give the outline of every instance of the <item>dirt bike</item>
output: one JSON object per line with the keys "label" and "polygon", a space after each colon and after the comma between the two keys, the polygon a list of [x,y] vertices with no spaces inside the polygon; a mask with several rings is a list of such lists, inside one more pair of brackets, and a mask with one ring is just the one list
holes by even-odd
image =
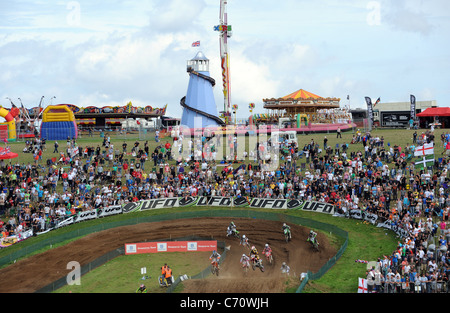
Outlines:
{"label": "dirt bike", "polygon": [[289,229],[287,228],[285,228],[284,231],[284,235],[286,243],[288,243],[291,238],[291,233]]}
{"label": "dirt bike", "polygon": [[264,272],[264,267],[262,263],[262,260],[260,259],[256,260],[256,258],[253,258],[252,261],[252,269],[255,270],[257,266],[262,271],[260,272]]}
{"label": "dirt bike", "polygon": [[241,244],[245,247],[247,247],[250,251],[251,248],[249,243],[247,242],[249,241],[245,241],[240,243]]}
{"label": "dirt bike", "polygon": [[249,269],[250,265],[249,261],[245,261],[244,263],[241,263],[244,270],[244,274],[247,274]]}
{"label": "dirt bike", "polygon": [[264,254],[267,260],[270,265],[273,263],[273,257],[271,252],[270,251],[264,252],[265,251],[261,252]]}
{"label": "dirt bike", "polygon": [[319,251],[319,241],[318,243],[317,239],[313,239],[310,237],[308,237],[307,241],[311,243],[312,247],[317,251]]}
{"label": "dirt bike", "polygon": [[174,279],[172,275],[169,279],[169,281],[165,278],[163,276],[159,276],[158,279],[158,280],[160,287],[167,287],[171,286],[174,281]]}
{"label": "dirt bike", "polygon": [[219,271],[220,271],[218,262],[217,261],[213,261],[211,264],[211,271],[213,275],[219,276]]}
{"label": "dirt bike", "polygon": [[236,238],[240,239],[239,231],[235,229],[234,228],[231,234],[231,236],[232,236]]}

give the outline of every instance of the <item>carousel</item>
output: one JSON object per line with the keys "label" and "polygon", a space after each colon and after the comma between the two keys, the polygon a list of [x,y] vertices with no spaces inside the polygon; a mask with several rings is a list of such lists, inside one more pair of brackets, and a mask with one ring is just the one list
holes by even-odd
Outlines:
{"label": "carousel", "polygon": [[317,131],[331,131],[339,129],[344,130],[354,127],[351,114],[348,109],[340,107],[340,98],[330,97],[322,97],[302,89],[299,90],[280,98],[263,99],[265,109],[272,112],[266,114],[264,118],[272,120],[272,122],[276,120],[280,126],[282,121],[290,128],[309,128],[312,132],[312,127]]}

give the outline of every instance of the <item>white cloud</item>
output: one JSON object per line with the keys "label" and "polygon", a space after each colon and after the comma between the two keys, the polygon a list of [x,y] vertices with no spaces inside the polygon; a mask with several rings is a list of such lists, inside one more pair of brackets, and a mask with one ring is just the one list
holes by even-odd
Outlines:
{"label": "white cloud", "polygon": [[411,1],[397,0],[393,1],[385,2],[382,7],[384,13],[381,19],[388,24],[392,29],[402,31],[416,33],[426,36],[430,34],[435,27],[429,19],[430,17],[423,8],[423,1]]}
{"label": "white cloud", "polygon": [[[137,105],[168,106],[168,111],[174,116],[181,116],[180,100],[186,93],[189,77],[186,71],[186,61],[194,56],[197,50],[191,47],[192,41],[201,40],[201,49],[210,60],[210,74],[216,81],[214,92],[219,111],[223,103],[218,33],[213,31],[213,26],[218,24],[219,0],[166,1],[160,0],[139,2],[114,0],[107,3],[96,1],[80,1],[80,25],[74,26],[67,25],[67,1],[50,2],[26,0],[0,3],[0,83],[2,87],[0,104],[8,107],[5,97],[24,99],[24,104],[37,105],[43,94],[47,102],[54,95],[57,103],[71,103],[82,106],[93,105],[119,105],[131,101]],[[233,27],[233,35],[230,39],[231,101],[241,106],[243,117],[248,113],[248,103],[255,102],[262,111],[262,98],[280,97],[301,88],[320,95],[343,98],[350,93],[353,106],[366,95],[394,99],[407,97],[411,89],[422,90],[423,96],[435,97],[442,106],[448,101],[449,44],[445,39],[449,32],[448,5],[438,0],[406,2],[380,0],[381,27],[371,27],[366,23],[367,2],[327,0],[320,3],[301,1],[274,2],[250,0],[245,2],[228,1],[229,22]]]}

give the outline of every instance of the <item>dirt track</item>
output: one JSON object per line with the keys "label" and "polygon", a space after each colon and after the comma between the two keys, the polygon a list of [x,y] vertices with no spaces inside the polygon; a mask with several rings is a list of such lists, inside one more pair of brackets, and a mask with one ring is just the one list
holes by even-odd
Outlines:
{"label": "dirt track", "polygon": [[239,239],[226,237],[226,229],[230,221],[230,218],[197,218],[176,220],[154,223],[146,223],[130,226],[116,228],[89,235],[85,237],[62,247],[52,249],[48,251],[17,262],[0,271],[0,292],[31,293],[68,274],[70,270],[66,269],[67,262],[76,261],[83,265],[114,249],[121,247],[126,243],[172,238],[194,235],[206,238],[212,238],[225,242],[230,249],[224,262],[221,266],[220,276],[199,280],[189,280],[185,282],[184,292],[191,293],[214,293],[283,292],[286,287],[280,271],[281,264],[284,260],[291,268],[291,275],[299,276],[308,270],[315,272],[320,268],[336,253],[336,249],[328,245],[326,237],[319,233],[318,238],[321,245],[319,253],[314,251],[306,240],[309,229],[295,225],[291,225],[293,239],[289,243],[285,243],[281,228],[283,222],[243,218],[233,219],[241,234],[246,234],[251,245],[255,245],[260,254],[265,243],[269,243],[273,249],[274,261],[272,266],[264,262],[265,272],[250,270],[245,277],[239,264],[239,260],[243,253],[249,250],[239,245]]}

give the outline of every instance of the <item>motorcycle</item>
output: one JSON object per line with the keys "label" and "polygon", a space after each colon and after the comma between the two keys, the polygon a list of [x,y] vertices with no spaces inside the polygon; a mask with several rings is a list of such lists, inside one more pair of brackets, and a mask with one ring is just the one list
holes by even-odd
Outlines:
{"label": "motorcycle", "polygon": [[264,272],[264,265],[263,267],[262,260],[260,259],[252,258],[252,269],[255,270],[257,266],[262,271],[260,272]]}
{"label": "motorcycle", "polygon": [[217,261],[213,261],[211,264],[211,271],[213,275],[219,276],[219,265]]}
{"label": "motorcycle", "polygon": [[243,261],[245,262],[241,263],[244,271],[245,276],[247,274],[250,267],[250,265],[249,261]]}
{"label": "motorcycle", "polygon": [[284,231],[284,235],[286,243],[288,243],[291,238],[291,233],[289,229],[287,228],[285,228]]}
{"label": "motorcycle", "polygon": [[233,229],[231,233],[231,237],[232,236],[236,238],[240,239],[239,231],[237,229]]}
{"label": "motorcycle", "polygon": [[273,261],[273,257],[271,252],[270,251],[264,252],[263,250],[262,254],[264,254],[269,264],[272,265]]}
{"label": "motorcycle", "polygon": [[319,251],[319,243],[316,238],[314,238],[308,237],[307,241],[311,243],[312,247],[317,251]]}
{"label": "motorcycle", "polygon": [[174,282],[174,279],[172,275],[169,279],[169,281],[164,277],[163,276],[159,276],[158,278],[158,282],[161,288],[162,287],[167,287],[171,286]]}
{"label": "motorcycle", "polygon": [[241,240],[240,244],[245,247],[246,247],[250,250],[251,248],[249,242],[248,244],[248,239],[244,240]]}

